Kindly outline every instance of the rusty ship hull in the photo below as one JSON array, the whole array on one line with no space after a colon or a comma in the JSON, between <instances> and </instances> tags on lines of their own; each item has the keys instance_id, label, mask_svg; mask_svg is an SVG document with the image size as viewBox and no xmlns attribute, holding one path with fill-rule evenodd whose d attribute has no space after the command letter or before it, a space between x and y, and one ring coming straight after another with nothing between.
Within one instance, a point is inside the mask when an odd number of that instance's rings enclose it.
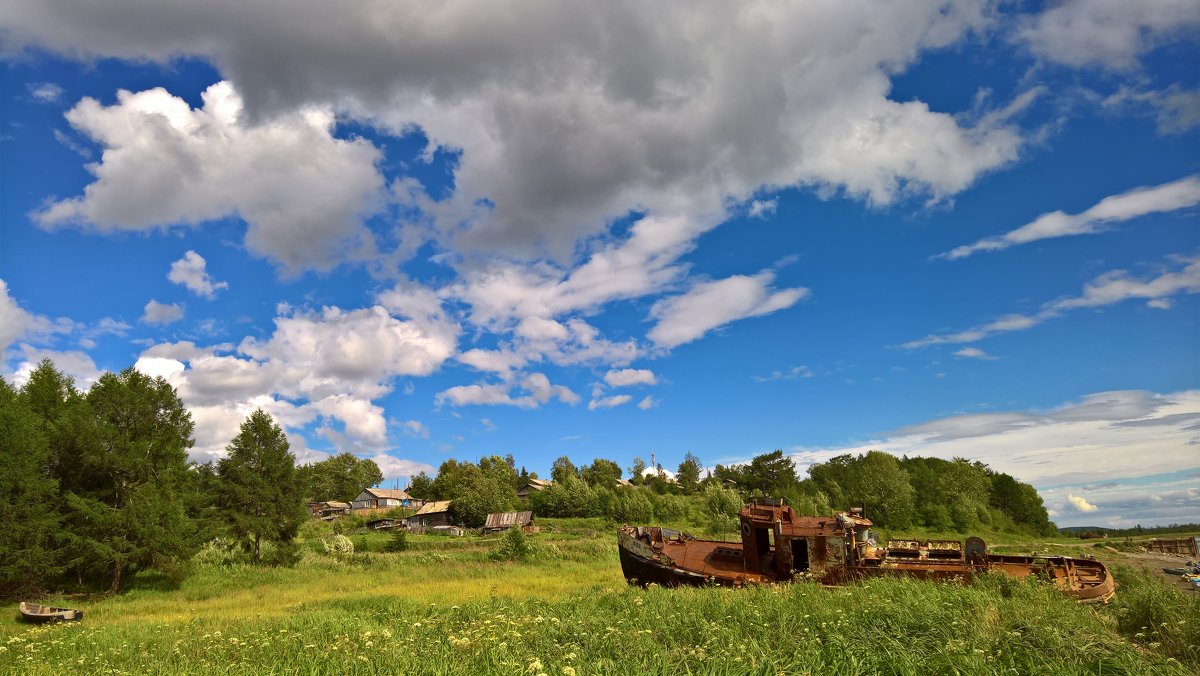
<instances>
[{"instance_id":1,"label":"rusty ship hull","mask_svg":"<svg viewBox=\"0 0 1200 676\"><path fill-rule=\"evenodd\" d=\"M1065 594L1082 602L1106 602L1115 594L1116 584L1106 567L1098 561L1051 556L992 555L979 537L960 541L895 540L884 547L875 546L869 534L870 521L856 515L844 514L826 518L798 516L783 504L753 504L740 512L742 542L703 541L681 532L653 526L624 526L618 532L619 553L623 574L631 584L740 586L810 579L832 587L874 577L903 576L940 581L970 581L982 573L995 572L1018 578L1036 577L1054 582Z\"/></svg>"}]
</instances>

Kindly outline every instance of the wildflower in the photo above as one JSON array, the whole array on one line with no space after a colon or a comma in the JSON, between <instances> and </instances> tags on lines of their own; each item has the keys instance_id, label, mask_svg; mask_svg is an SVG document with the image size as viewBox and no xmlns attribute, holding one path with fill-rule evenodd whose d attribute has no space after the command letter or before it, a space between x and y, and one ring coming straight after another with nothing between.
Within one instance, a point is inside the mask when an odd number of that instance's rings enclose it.
<instances>
[{"instance_id":1,"label":"wildflower","mask_svg":"<svg viewBox=\"0 0 1200 676\"><path fill-rule=\"evenodd\" d=\"M525 672L539 672L544 668L540 660L535 657L530 663Z\"/></svg>"},{"instance_id":2,"label":"wildflower","mask_svg":"<svg viewBox=\"0 0 1200 676\"><path fill-rule=\"evenodd\" d=\"M564 676L575 676L576 673L574 668L570 666L565 666L562 670Z\"/></svg>"}]
</instances>

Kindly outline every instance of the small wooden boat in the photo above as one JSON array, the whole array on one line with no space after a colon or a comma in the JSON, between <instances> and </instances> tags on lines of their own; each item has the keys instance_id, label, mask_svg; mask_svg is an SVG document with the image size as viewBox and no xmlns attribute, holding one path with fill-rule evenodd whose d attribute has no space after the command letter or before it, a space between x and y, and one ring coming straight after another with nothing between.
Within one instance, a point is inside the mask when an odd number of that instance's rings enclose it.
<instances>
[{"instance_id":1,"label":"small wooden boat","mask_svg":"<svg viewBox=\"0 0 1200 676\"><path fill-rule=\"evenodd\" d=\"M740 510L741 542L702 541L687 534L665 528L625 526L618 530L619 555L624 575L630 583L671 586L715 584L734 587L809 578L831 586L876 576L905 576L936 580L969 580L989 570L1020 578L1033 576L1054 582L1065 594L1085 603L1108 601L1115 594L1116 584L1106 567L1098 561L1057 556L993 555L978 536L962 541L893 540L880 548L870 533L871 522L857 512L838 514L832 517L801 517L779 499L761 498Z\"/></svg>"},{"instance_id":2,"label":"small wooden boat","mask_svg":"<svg viewBox=\"0 0 1200 676\"><path fill-rule=\"evenodd\" d=\"M22 617L26 622L37 623L46 623L72 621L80 621L83 617L83 611L74 609L54 607L25 602L20 602L19 609Z\"/></svg>"}]
</instances>

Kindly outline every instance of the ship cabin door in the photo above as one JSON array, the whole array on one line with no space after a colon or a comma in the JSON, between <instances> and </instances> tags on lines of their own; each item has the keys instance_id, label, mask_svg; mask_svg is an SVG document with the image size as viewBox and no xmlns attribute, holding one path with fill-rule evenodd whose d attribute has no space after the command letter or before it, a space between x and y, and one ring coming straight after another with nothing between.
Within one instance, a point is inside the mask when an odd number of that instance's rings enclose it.
<instances>
[{"instance_id":1,"label":"ship cabin door","mask_svg":"<svg viewBox=\"0 0 1200 676\"><path fill-rule=\"evenodd\" d=\"M792 567L794 571L801 572L806 572L809 568L809 560L808 543L806 539L802 538L793 538L790 542L791 546L792 560Z\"/></svg>"},{"instance_id":2,"label":"ship cabin door","mask_svg":"<svg viewBox=\"0 0 1200 676\"><path fill-rule=\"evenodd\" d=\"M748 569L766 572L770 571L771 561L771 529L757 527L748 520L744 520L741 527L742 531L743 549Z\"/></svg>"}]
</instances>

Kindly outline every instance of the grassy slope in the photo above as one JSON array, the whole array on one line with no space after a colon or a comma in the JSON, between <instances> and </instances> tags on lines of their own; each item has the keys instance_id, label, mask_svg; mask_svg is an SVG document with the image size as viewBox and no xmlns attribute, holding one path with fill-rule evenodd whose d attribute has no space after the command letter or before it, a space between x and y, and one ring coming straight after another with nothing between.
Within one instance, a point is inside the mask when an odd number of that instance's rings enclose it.
<instances>
[{"instance_id":1,"label":"grassy slope","mask_svg":"<svg viewBox=\"0 0 1200 676\"><path fill-rule=\"evenodd\" d=\"M0 670L58 674L68 665L87 673L569 673L966 673L1189 673L1200 668L1195 629L1200 627L1200 600L1163 587L1153 580L1126 575L1115 605L1099 609L1077 605L1044 586L991 578L970 588L893 579L837 591L806 584L747 590L629 588L621 578L612 531L587 524L579 532L534 535L539 556L530 564L498 563L486 558L494 541L413 536L411 552L358 554L342 560L310 552L295 569L202 566L176 590L148 575L125 595L74 603L88 613L83 623L31 629L8 618L0 619ZM371 534L358 542L376 550L385 537Z\"/></svg>"}]
</instances>

